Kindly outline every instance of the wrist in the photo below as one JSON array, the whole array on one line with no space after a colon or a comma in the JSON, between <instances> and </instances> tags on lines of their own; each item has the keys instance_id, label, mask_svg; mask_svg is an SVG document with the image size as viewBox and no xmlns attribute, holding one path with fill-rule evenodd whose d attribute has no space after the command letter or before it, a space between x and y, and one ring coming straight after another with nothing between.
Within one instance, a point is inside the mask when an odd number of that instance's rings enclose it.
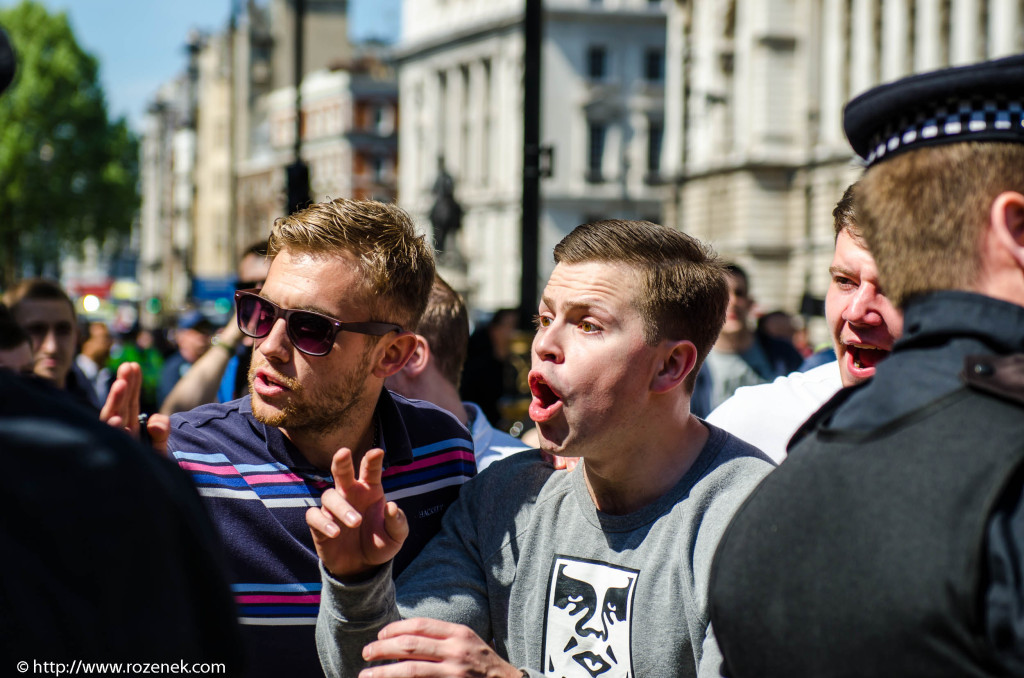
<instances>
[{"instance_id":1,"label":"wrist","mask_svg":"<svg viewBox=\"0 0 1024 678\"><path fill-rule=\"evenodd\" d=\"M237 346L233 343L219 335L215 335L211 340L212 346L222 348L232 355L235 353Z\"/></svg>"}]
</instances>

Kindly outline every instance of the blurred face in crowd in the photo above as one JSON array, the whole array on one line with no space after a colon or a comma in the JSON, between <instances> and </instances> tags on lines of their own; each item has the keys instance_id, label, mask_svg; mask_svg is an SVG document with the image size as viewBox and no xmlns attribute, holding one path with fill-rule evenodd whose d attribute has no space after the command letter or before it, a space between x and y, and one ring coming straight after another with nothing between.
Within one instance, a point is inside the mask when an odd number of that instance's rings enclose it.
<instances>
[{"instance_id":1,"label":"blurred face in crowd","mask_svg":"<svg viewBox=\"0 0 1024 678\"><path fill-rule=\"evenodd\" d=\"M266 280L270 266L270 259L266 257L253 254L248 254L240 261L238 272L240 289L261 288Z\"/></svg>"},{"instance_id":2,"label":"blurred face in crowd","mask_svg":"<svg viewBox=\"0 0 1024 678\"><path fill-rule=\"evenodd\" d=\"M212 335L207 331L202 331L192 328L187 329L181 329L176 332L175 336L179 351L188 362L193 363L207 351L211 347Z\"/></svg>"},{"instance_id":3,"label":"blurred face in crowd","mask_svg":"<svg viewBox=\"0 0 1024 678\"><path fill-rule=\"evenodd\" d=\"M33 374L33 352L30 342L24 342L10 349L0 349L0 369L6 369L21 374Z\"/></svg>"},{"instance_id":4,"label":"blurred face in crowd","mask_svg":"<svg viewBox=\"0 0 1024 678\"><path fill-rule=\"evenodd\" d=\"M75 321L72 309L67 301L60 299L23 299L17 306L15 312L15 321L24 328L31 340L33 356L33 370L36 375L49 381L59 388L64 388L76 351L76 334Z\"/></svg>"},{"instance_id":5,"label":"blurred face in crowd","mask_svg":"<svg viewBox=\"0 0 1024 678\"><path fill-rule=\"evenodd\" d=\"M721 332L729 334L739 332L746 328L748 324L748 318L754 302L749 295L748 285L746 280L741 276L733 274L728 274L729 298L725 323Z\"/></svg>"},{"instance_id":6,"label":"blurred face in crowd","mask_svg":"<svg viewBox=\"0 0 1024 678\"><path fill-rule=\"evenodd\" d=\"M844 229L837 237L834 258L830 268L831 280L825 301L826 317L831 333L844 386L851 386L874 376L877 364L890 354L894 342L902 333L902 315L884 295L879 284L875 261L862 242Z\"/></svg>"}]
</instances>

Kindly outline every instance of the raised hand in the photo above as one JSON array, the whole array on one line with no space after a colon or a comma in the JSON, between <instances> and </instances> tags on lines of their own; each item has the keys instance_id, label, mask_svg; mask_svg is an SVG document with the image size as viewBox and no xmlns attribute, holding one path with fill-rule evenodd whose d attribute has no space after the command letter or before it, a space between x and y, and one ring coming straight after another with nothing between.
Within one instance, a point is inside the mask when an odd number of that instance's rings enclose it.
<instances>
[{"instance_id":1,"label":"raised hand","mask_svg":"<svg viewBox=\"0 0 1024 678\"><path fill-rule=\"evenodd\" d=\"M499 656L492 647L466 626L425 618L415 618L392 623L382 629L378 635L378 640L366 645L363 650L363 659L369 662L392 660L398 663L369 667L360 672L359 678L408 678L412 677L439 678L521 678L522 672Z\"/></svg>"},{"instance_id":2,"label":"raised hand","mask_svg":"<svg viewBox=\"0 0 1024 678\"><path fill-rule=\"evenodd\" d=\"M111 386L106 400L100 412L100 420L116 428L122 428L132 435L137 435L139 428L138 416L140 406L139 402L142 382L142 374L140 364L132 362L125 362L118 367L115 380Z\"/></svg>"},{"instance_id":3,"label":"raised hand","mask_svg":"<svg viewBox=\"0 0 1024 678\"><path fill-rule=\"evenodd\" d=\"M335 487L326 491L322 496L321 507L309 508L306 517L318 554L326 569L335 577L342 578L360 575L395 558L410 531L405 516L395 503L386 501L381 481L384 453L382 449L372 449L362 457L358 480L355 476L351 449L342 448L333 456L331 469Z\"/></svg>"}]
</instances>

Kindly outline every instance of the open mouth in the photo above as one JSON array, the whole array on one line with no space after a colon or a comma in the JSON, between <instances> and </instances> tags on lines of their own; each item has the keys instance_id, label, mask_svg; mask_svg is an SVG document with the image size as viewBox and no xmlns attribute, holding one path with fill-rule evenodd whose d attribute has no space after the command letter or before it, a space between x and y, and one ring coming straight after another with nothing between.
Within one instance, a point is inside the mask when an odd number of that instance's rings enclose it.
<instances>
[{"instance_id":1,"label":"open mouth","mask_svg":"<svg viewBox=\"0 0 1024 678\"><path fill-rule=\"evenodd\" d=\"M875 367L890 354L889 350L883 349L873 346L861 344L848 344L847 349L850 354L854 367L861 369L871 369Z\"/></svg>"},{"instance_id":2,"label":"open mouth","mask_svg":"<svg viewBox=\"0 0 1024 678\"><path fill-rule=\"evenodd\" d=\"M274 375L265 370L260 370L255 374L254 387L260 395L273 395L285 391L294 390L295 385L293 380L280 376Z\"/></svg>"},{"instance_id":3,"label":"open mouth","mask_svg":"<svg viewBox=\"0 0 1024 678\"><path fill-rule=\"evenodd\" d=\"M552 388L538 372L531 372L529 376L529 382L532 398L529 408L529 413L532 420L538 423L550 420L562 406L561 396Z\"/></svg>"}]
</instances>

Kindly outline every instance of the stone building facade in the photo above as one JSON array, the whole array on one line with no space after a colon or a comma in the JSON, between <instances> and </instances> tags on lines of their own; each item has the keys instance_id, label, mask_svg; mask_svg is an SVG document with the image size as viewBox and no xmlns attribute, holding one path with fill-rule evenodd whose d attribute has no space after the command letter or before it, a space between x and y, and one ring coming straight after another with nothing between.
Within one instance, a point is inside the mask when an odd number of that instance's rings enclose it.
<instances>
[{"instance_id":1,"label":"stone building facade","mask_svg":"<svg viewBox=\"0 0 1024 678\"><path fill-rule=\"evenodd\" d=\"M456 244L467 265L463 273L448 272L476 309L491 310L519 305L523 134L523 2L519 0L407 0L403 4L403 33L397 52L401 104L399 201L427 231L440 158L455 181L455 195L465 212ZM551 149L550 176L541 180L540 252L539 279L545 280L552 267L551 249L570 229L587 220L610 217L659 219L664 196L660 168L663 115L665 13L661 2L646 0L545 0L544 7L541 144Z\"/></svg>"},{"instance_id":2,"label":"stone building facade","mask_svg":"<svg viewBox=\"0 0 1024 678\"><path fill-rule=\"evenodd\" d=\"M1024 50L1024 3L1019 0L671 0L668 10L664 167L673 184L665 209L666 222L713 243L721 254L748 269L754 295L764 311L779 308L798 313L803 299L824 297L833 246L832 209L846 187L862 171L841 131L843 103L875 85L918 72L1008 55Z\"/></svg>"}]
</instances>

